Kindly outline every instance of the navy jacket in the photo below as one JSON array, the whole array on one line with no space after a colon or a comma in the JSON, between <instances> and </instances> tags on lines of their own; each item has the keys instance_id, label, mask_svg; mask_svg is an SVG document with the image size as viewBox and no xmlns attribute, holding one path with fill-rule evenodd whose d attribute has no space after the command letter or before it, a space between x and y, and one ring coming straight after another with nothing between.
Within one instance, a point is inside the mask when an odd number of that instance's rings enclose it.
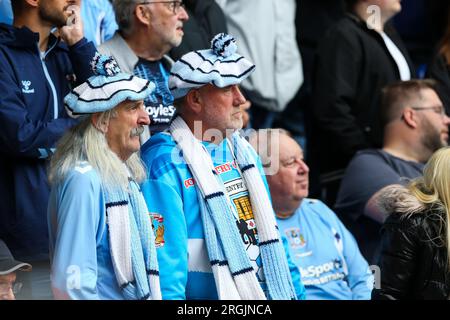
<instances>
[{"instance_id":1,"label":"navy jacket","mask_svg":"<svg viewBox=\"0 0 450 320\"><path fill-rule=\"evenodd\" d=\"M51 34L46 53L40 53L38 46L39 35L24 27L19 29L5 24L0 24L0 178L0 238L4 240L16 258L31 261L48 259L48 231L46 214L49 191L46 172L47 159L54 149L57 141L67 129L74 125L76 121L67 117L62 100L72 87L92 76L90 62L96 51L95 46L84 38L70 48ZM76 65L76 71L71 67Z\"/></svg>"}]
</instances>

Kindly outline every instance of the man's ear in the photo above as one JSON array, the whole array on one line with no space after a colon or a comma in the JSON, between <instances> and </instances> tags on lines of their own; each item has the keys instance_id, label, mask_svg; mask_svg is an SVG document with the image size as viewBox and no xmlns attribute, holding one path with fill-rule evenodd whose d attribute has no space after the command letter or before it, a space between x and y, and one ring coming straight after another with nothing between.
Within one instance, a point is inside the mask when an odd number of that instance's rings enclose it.
<instances>
[{"instance_id":1,"label":"man's ear","mask_svg":"<svg viewBox=\"0 0 450 320\"><path fill-rule=\"evenodd\" d=\"M413 128L417 128L418 124L418 116L416 112L411 108L409 107L405 107L402 113L402 117L404 121L409 127Z\"/></svg>"},{"instance_id":2,"label":"man's ear","mask_svg":"<svg viewBox=\"0 0 450 320\"><path fill-rule=\"evenodd\" d=\"M42 1L47 1L45 0L25 0L26 4L29 6L34 7L38 7L39 2Z\"/></svg>"},{"instance_id":3,"label":"man's ear","mask_svg":"<svg viewBox=\"0 0 450 320\"><path fill-rule=\"evenodd\" d=\"M101 122L100 120L99 122L101 113L94 113L91 118L91 121L94 127L105 134L107 133L109 125L109 120L108 120L105 118L103 118Z\"/></svg>"},{"instance_id":4,"label":"man's ear","mask_svg":"<svg viewBox=\"0 0 450 320\"><path fill-rule=\"evenodd\" d=\"M150 15L148 10L146 10L144 5L137 5L135 8L135 14L140 23L142 23L146 25L148 25L150 20Z\"/></svg>"},{"instance_id":5,"label":"man's ear","mask_svg":"<svg viewBox=\"0 0 450 320\"><path fill-rule=\"evenodd\" d=\"M196 114L200 114L202 111L203 107L202 98L200 94L199 90L195 89L191 89L186 96L186 106Z\"/></svg>"}]
</instances>

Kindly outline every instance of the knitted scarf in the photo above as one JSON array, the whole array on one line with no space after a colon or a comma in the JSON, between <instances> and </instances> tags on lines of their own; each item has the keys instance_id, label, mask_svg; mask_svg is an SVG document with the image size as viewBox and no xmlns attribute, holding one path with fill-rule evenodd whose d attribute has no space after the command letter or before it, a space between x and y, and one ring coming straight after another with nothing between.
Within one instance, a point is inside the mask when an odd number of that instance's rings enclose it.
<instances>
[{"instance_id":1,"label":"knitted scarf","mask_svg":"<svg viewBox=\"0 0 450 320\"><path fill-rule=\"evenodd\" d=\"M185 122L181 117L175 117L170 126L170 131L173 138L182 152L185 160L196 182L200 208L208 253L213 272L219 299L224 300L234 299L255 300L262 300L266 297L258 281L242 242L230 204L225 194L225 187L215 170L211 157L201 142L196 139ZM236 160L248 189L259 237L259 248L270 299L279 300L291 300L296 298L284 249L280 239L272 206L259 171L249 151L249 143L236 132L232 135L230 149L235 152Z\"/></svg>"},{"instance_id":2,"label":"knitted scarf","mask_svg":"<svg viewBox=\"0 0 450 320\"><path fill-rule=\"evenodd\" d=\"M155 237L152 229L147 207L137 183L130 178L128 186L128 192L120 188L104 188L109 235L110 250L116 278L124 296L129 300L161 300L161 294L159 280L159 270L156 256Z\"/></svg>"}]
</instances>

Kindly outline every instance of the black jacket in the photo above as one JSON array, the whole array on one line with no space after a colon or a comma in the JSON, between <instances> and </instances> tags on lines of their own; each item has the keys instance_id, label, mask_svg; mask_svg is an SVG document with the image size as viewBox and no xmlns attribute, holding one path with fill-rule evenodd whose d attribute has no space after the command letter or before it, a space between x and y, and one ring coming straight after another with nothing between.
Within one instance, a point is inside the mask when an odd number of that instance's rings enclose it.
<instances>
[{"instance_id":1,"label":"black jacket","mask_svg":"<svg viewBox=\"0 0 450 320\"><path fill-rule=\"evenodd\" d=\"M381 147L382 141L382 132L379 117L380 94L383 86L401 79L397 65L391 56L380 34L368 28L365 22L353 15L348 14L334 26L330 28L318 46L316 64L313 79L313 109L316 131L314 135L317 141L312 142L317 146L318 158L321 173L345 168L353 155L359 150L370 147ZM414 71L407 52L396 33L387 24L385 32L397 46L405 57L410 67L412 77L414 77Z\"/></svg>"},{"instance_id":2,"label":"black jacket","mask_svg":"<svg viewBox=\"0 0 450 320\"><path fill-rule=\"evenodd\" d=\"M372 290L372 299L376 300L393 299L423 299L442 300L449 299L450 291L450 273L447 267L447 250L445 240L445 229L441 227L442 221L447 220L445 212L440 208L427 206L421 203L403 187L398 187L393 191L388 191L384 201L391 213L383 227L381 256L379 263L381 278L381 288Z\"/></svg>"},{"instance_id":3,"label":"black jacket","mask_svg":"<svg viewBox=\"0 0 450 320\"><path fill-rule=\"evenodd\" d=\"M435 59L432 62L429 66L427 72L427 77L434 78L437 82L437 86L436 90L446 109L447 115L450 115L450 67L445 60L444 56L440 55L436 55Z\"/></svg>"}]
</instances>

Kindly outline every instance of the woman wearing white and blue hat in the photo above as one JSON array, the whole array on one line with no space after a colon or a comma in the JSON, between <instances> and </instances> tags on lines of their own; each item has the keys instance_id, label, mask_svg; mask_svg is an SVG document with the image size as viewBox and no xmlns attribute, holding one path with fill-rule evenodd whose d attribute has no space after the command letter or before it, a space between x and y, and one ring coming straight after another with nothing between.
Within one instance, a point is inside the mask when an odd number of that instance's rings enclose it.
<instances>
[{"instance_id":1,"label":"woman wearing white and blue hat","mask_svg":"<svg viewBox=\"0 0 450 320\"><path fill-rule=\"evenodd\" d=\"M157 134L144 144L141 151L142 157L149 170L150 180L143 184L143 193L151 212L159 216L159 223L164 226L163 241L159 241L158 257L161 267L162 296L166 299L287 299L303 298L304 291L297 268L294 283L291 278L288 261L276 225L275 217L270 201L262 168L256 153L238 131L242 126L242 107L246 100L241 93L238 86L255 68L254 64L237 53L235 38L225 34L218 34L212 41L211 49L187 53L172 67L168 85L174 97L178 115L172 122L168 132ZM156 202L152 201L153 194L165 194Z\"/></svg>"},{"instance_id":2,"label":"woman wearing white and blue hat","mask_svg":"<svg viewBox=\"0 0 450 320\"><path fill-rule=\"evenodd\" d=\"M48 210L50 246L52 261L52 287L56 299L160 299L159 271L156 258L155 241L147 208L138 184L147 176L137 153L140 147L139 135L144 125L148 125L150 121L142 100L155 88L153 83L128 74L122 73L113 58L97 55L92 64L95 75L73 90L64 100L71 115L80 117L81 121L60 140L50 165L49 178L52 188Z\"/></svg>"}]
</instances>

